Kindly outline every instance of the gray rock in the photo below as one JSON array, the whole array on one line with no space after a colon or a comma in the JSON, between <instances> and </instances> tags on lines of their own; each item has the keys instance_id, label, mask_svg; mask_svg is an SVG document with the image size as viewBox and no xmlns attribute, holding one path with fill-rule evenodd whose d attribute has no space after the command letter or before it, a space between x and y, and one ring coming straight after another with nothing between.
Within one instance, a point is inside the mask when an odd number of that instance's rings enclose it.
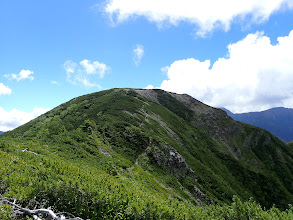
<instances>
[{"instance_id":1,"label":"gray rock","mask_svg":"<svg viewBox=\"0 0 293 220\"><path fill-rule=\"evenodd\" d=\"M189 167L185 161L185 160L177 151L177 150L170 146L166 144L165 145L158 147L150 147L147 152L147 154L149 157L152 163L157 165L165 170L166 170L173 174L178 178L189 176L193 178L194 178L194 171Z\"/></svg>"}]
</instances>

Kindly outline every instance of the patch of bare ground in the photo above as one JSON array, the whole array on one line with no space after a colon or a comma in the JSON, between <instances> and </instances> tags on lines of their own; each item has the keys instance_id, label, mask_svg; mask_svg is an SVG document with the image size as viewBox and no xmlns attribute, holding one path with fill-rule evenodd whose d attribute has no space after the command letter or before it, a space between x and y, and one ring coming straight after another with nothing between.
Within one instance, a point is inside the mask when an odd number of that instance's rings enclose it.
<instances>
[{"instance_id":1,"label":"patch of bare ground","mask_svg":"<svg viewBox=\"0 0 293 220\"><path fill-rule=\"evenodd\" d=\"M165 129L169 136L176 139L177 140L179 140L179 138L177 134L170 128L168 126L165 122L161 120L161 119L158 115L145 113L147 117L148 117L154 120L160 124L160 126L161 126Z\"/></svg>"},{"instance_id":2,"label":"patch of bare ground","mask_svg":"<svg viewBox=\"0 0 293 220\"><path fill-rule=\"evenodd\" d=\"M160 104L157 97L157 92L153 90L145 89L136 89L135 92L136 92L142 96L158 104Z\"/></svg>"}]
</instances>

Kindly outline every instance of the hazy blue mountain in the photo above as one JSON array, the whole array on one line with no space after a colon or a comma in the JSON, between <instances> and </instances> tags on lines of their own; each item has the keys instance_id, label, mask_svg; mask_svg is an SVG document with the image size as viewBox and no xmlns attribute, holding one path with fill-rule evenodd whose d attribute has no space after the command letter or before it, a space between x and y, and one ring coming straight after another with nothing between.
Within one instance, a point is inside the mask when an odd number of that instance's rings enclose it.
<instances>
[{"instance_id":1,"label":"hazy blue mountain","mask_svg":"<svg viewBox=\"0 0 293 220\"><path fill-rule=\"evenodd\" d=\"M0 131L0 135L4 133L5 132Z\"/></svg>"},{"instance_id":2,"label":"hazy blue mountain","mask_svg":"<svg viewBox=\"0 0 293 220\"><path fill-rule=\"evenodd\" d=\"M227 114L235 120L256 126L267 130L275 135L279 138L287 142L289 142L293 140L293 109L288 108L278 107L279 108L274 108L264 111L258 112L254 112L238 114L234 114L230 111L226 109L221 108L227 112Z\"/></svg>"}]
</instances>

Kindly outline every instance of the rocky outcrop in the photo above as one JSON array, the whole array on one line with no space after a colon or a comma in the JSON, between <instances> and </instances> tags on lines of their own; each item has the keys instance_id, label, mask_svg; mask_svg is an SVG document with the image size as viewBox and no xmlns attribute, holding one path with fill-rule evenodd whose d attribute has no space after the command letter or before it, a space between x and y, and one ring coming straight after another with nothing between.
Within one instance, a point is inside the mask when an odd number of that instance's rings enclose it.
<instances>
[{"instance_id":1,"label":"rocky outcrop","mask_svg":"<svg viewBox=\"0 0 293 220\"><path fill-rule=\"evenodd\" d=\"M155 90L143 89L135 89L134 91L141 95L142 96L158 104L160 104L157 97L157 94Z\"/></svg>"},{"instance_id":2,"label":"rocky outcrop","mask_svg":"<svg viewBox=\"0 0 293 220\"><path fill-rule=\"evenodd\" d=\"M155 164L160 167L167 172L171 173L177 177L177 179L184 178L188 176L195 180L195 174L193 170L189 167L185 161L184 157L180 154L172 147L166 144L165 145L158 147L151 146L147 149L146 153L150 159L151 163ZM198 199L199 204L213 204L213 201L206 196L195 184L190 192L194 197Z\"/></svg>"},{"instance_id":3,"label":"rocky outcrop","mask_svg":"<svg viewBox=\"0 0 293 220\"><path fill-rule=\"evenodd\" d=\"M107 149L99 148L99 152L105 155L105 156L112 157L110 153Z\"/></svg>"},{"instance_id":4,"label":"rocky outcrop","mask_svg":"<svg viewBox=\"0 0 293 220\"><path fill-rule=\"evenodd\" d=\"M146 153L150 159L151 163L155 164L160 167L166 171L170 172L178 178L189 176L193 178L194 178L194 171L189 167L185 161L185 159L172 147L166 144L164 145L159 147L155 147L153 146L149 147Z\"/></svg>"},{"instance_id":5,"label":"rocky outcrop","mask_svg":"<svg viewBox=\"0 0 293 220\"><path fill-rule=\"evenodd\" d=\"M213 200L209 199L198 187L194 186L193 187L193 196L194 194L196 199L197 198L201 201L203 201L207 204L214 204Z\"/></svg>"}]
</instances>

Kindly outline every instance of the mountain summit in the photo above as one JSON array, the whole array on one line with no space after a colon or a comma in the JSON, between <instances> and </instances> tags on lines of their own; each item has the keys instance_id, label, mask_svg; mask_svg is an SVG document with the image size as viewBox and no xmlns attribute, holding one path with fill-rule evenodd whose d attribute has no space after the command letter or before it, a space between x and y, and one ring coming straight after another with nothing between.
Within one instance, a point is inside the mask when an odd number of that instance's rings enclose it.
<instances>
[{"instance_id":1,"label":"mountain summit","mask_svg":"<svg viewBox=\"0 0 293 220\"><path fill-rule=\"evenodd\" d=\"M286 208L293 198L293 155L292 146L287 145L265 130L235 121L222 110L208 106L185 94L181 95L156 89L152 90L136 89L112 89L75 98L59 106L24 125L0 136L0 150L12 154L21 161L22 154L31 159L27 169L35 169L44 176L33 177L40 182L30 185L31 180L21 177L14 180L3 175L3 185L7 184L4 193L18 195L22 189L15 190L12 186L20 181L23 186L29 184L29 190L23 190L22 198L37 198L41 201L47 200L54 206L55 194L50 190L51 185L62 191L62 183L75 183L78 190L88 195L98 193L97 202L102 198L117 202L122 194L127 198L123 207L127 209L136 210L139 216L140 210L144 210L137 196L145 197L159 205L162 198L170 199L170 205L181 200L199 206L218 203L230 203L234 195L246 200L252 197L262 205L269 208L274 204L281 208ZM53 167L55 172L47 173ZM15 164L25 164L24 160ZM46 170L39 168L44 166L49 168ZM1 156L8 157L8 153ZM36 166L33 161L40 165Z\"/></svg>"}]
</instances>

